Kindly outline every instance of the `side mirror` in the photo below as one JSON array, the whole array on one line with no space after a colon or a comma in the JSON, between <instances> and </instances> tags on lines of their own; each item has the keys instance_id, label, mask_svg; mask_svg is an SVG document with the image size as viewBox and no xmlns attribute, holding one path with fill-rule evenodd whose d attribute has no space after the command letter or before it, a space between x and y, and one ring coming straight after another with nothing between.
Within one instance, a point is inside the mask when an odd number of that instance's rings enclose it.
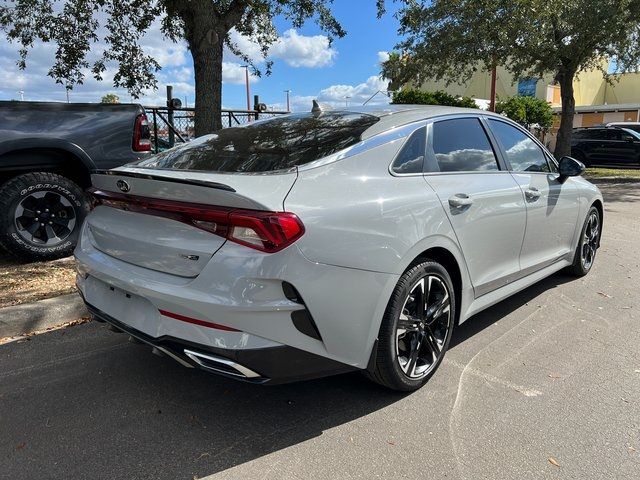
<instances>
[{"instance_id":1,"label":"side mirror","mask_svg":"<svg viewBox=\"0 0 640 480\"><path fill-rule=\"evenodd\" d=\"M559 181L563 182L570 177L579 176L583 174L585 170L585 165L579 161L569 156L565 156L560 159L559 164Z\"/></svg>"}]
</instances>

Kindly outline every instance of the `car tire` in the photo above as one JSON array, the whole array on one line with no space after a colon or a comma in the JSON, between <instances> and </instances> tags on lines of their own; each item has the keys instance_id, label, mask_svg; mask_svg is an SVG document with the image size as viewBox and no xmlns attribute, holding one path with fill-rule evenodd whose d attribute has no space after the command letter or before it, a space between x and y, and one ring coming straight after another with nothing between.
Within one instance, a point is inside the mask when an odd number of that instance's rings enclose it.
<instances>
[{"instance_id":1,"label":"car tire","mask_svg":"<svg viewBox=\"0 0 640 480\"><path fill-rule=\"evenodd\" d=\"M0 186L0 245L13 256L27 261L47 260L65 257L71 255L77 242L81 225L89 210L89 203L81 187L63 176L46 172L37 172L16 176Z\"/></svg>"},{"instance_id":2,"label":"car tire","mask_svg":"<svg viewBox=\"0 0 640 480\"><path fill-rule=\"evenodd\" d=\"M601 218L599 210L593 205L589 210L580 233L580 238L574 256L573 264L567 268L567 272L572 275L579 277L585 276L591 269L595 260L597 250L599 245L601 230Z\"/></svg>"},{"instance_id":3,"label":"car tire","mask_svg":"<svg viewBox=\"0 0 640 480\"><path fill-rule=\"evenodd\" d=\"M456 317L456 302L455 293L451 279L446 269L437 262L426 261L412 267L401 276L388 304L381 325L372 365L366 375L372 380L388 388L398 391L413 391L423 386L435 372L440 364L449 345ZM426 292L425 308L420 309L420 298L424 298Z\"/></svg>"}]
</instances>

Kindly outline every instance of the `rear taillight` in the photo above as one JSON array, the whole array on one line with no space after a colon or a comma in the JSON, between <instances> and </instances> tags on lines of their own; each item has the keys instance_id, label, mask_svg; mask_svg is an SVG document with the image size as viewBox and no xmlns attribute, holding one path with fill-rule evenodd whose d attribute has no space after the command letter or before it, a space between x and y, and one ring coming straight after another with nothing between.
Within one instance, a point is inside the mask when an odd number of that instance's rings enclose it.
<instances>
[{"instance_id":1,"label":"rear taillight","mask_svg":"<svg viewBox=\"0 0 640 480\"><path fill-rule=\"evenodd\" d=\"M136 196L103 191L91 188L89 192L93 206L103 205L128 211L170 218L220 236L236 243L268 253L277 252L292 244L304 234L304 226L299 218L293 213L260 211L193 203Z\"/></svg>"},{"instance_id":2,"label":"rear taillight","mask_svg":"<svg viewBox=\"0 0 640 480\"><path fill-rule=\"evenodd\" d=\"M150 151L151 149L150 130L147 118L145 114L141 114L136 117L134 127L132 149L135 151Z\"/></svg>"}]
</instances>

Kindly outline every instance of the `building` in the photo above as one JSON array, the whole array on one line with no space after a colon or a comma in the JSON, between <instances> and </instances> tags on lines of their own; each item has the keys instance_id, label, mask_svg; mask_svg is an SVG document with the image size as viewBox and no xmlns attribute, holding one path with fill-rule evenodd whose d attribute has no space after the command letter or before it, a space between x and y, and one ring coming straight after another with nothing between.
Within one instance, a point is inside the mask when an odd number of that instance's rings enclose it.
<instances>
[{"instance_id":1,"label":"building","mask_svg":"<svg viewBox=\"0 0 640 480\"><path fill-rule=\"evenodd\" d=\"M576 102L576 114L574 118L574 127L586 127L624 121L640 122L640 72L633 72L611 76L611 82L607 82L600 71L594 70L580 73L574 82L574 95ZM517 80L504 68L499 67L497 71L496 94L498 100L517 95L532 96L545 100L550 103L557 115L550 133L544 140L552 149L555 144L555 135L560 122L559 116L561 104L560 87L554 84L554 79L552 75L541 78L524 78ZM484 70L475 73L469 81L447 85L443 82L428 81L422 84L420 88L429 91L443 90L453 95L473 97L481 107L488 105L491 93L491 72Z\"/></svg>"}]
</instances>

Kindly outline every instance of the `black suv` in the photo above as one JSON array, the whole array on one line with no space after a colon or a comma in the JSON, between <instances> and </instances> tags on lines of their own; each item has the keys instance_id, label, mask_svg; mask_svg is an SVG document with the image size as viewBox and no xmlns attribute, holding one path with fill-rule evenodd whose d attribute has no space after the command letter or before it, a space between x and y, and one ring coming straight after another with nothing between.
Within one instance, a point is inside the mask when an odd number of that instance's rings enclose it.
<instances>
[{"instance_id":1,"label":"black suv","mask_svg":"<svg viewBox=\"0 0 640 480\"><path fill-rule=\"evenodd\" d=\"M573 130L572 145L572 156L587 165L640 165L640 133L625 128L615 127L590 127L586 128L577 128Z\"/></svg>"}]
</instances>

